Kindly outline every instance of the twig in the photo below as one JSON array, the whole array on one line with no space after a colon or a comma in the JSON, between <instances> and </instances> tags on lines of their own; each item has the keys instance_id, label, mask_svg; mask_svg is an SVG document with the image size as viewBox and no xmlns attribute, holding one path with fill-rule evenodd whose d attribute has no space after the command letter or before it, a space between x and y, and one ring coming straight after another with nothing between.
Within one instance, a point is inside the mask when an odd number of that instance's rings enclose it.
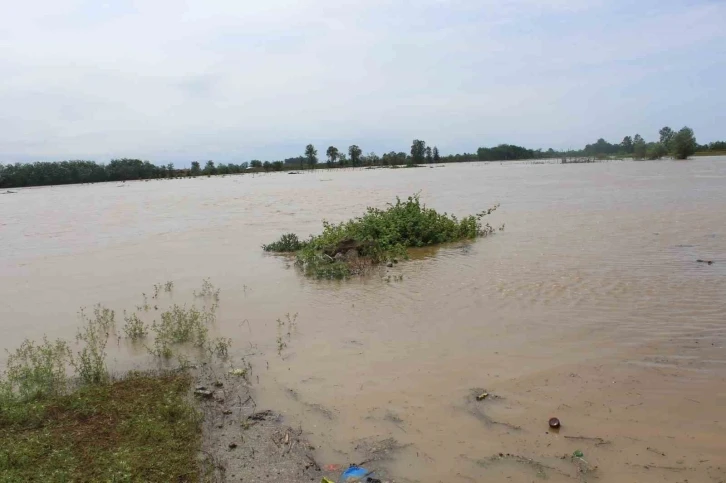
<instances>
[{"instance_id":1,"label":"twig","mask_svg":"<svg viewBox=\"0 0 726 483\"><path fill-rule=\"evenodd\" d=\"M577 440L586 441L590 441L595 442L596 447L597 446L601 445L610 444L611 442L598 437L573 436L564 436L565 439Z\"/></svg>"}]
</instances>

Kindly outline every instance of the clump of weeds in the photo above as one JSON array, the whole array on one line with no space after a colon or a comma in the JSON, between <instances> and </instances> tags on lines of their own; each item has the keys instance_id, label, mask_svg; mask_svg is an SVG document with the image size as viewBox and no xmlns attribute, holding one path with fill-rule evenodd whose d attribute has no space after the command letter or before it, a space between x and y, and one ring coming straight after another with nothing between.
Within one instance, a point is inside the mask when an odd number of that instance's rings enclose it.
<instances>
[{"instance_id":1,"label":"clump of weeds","mask_svg":"<svg viewBox=\"0 0 726 483\"><path fill-rule=\"evenodd\" d=\"M217 338L209 342L207 350L210 355L215 355L219 358L225 360L229 357L229 350L232 344L232 340L229 338Z\"/></svg>"},{"instance_id":2,"label":"clump of weeds","mask_svg":"<svg viewBox=\"0 0 726 483\"><path fill-rule=\"evenodd\" d=\"M298 313L295 313L295 314L291 316L289 312L284 316L286 317L287 327L287 334L288 340L290 340L292 331L297 328L297 323Z\"/></svg>"},{"instance_id":3,"label":"clump of weeds","mask_svg":"<svg viewBox=\"0 0 726 483\"><path fill-rule=\"evenodd\" d=\"M154 346L148 350L154 355L166 359L170 358L173 354L172 345L189 344L198 348L203 348L208 338L208 325L214 322L215 318L214 312L206 309L201 311L194 306L189 308L175 304L168 310L160 314L161 321L153 323L151 327L155 335Z\"/></svg>"},{"instance_id":4,"label":"clump of weeds","mask_svg":"<svg viewBox=\"0 0 726 483\"><path fill-rule=\"evenodd\" d=\"M148 302L148 298L146 294L147 293L142 293L142 295L143 301L141 305L136 306L137 311L141 311L148 312L151 308L150 304Z\"/></svg>"},{"instance_id":5,"label":"clump of weeds","mask_svg":"<svg viewBox=\"0 0 726 483\"><path fill-rule=\"evenodd\" d=\"M138 317L136 313L132 313L129 317L124 313L125 326L123 326L123 330L127 338L136 341L145 338L148 334L148 325Z\"/></svg>"},{"instance_id":6,"label":"clump of weeds","mask_svg":"<svg viewBox=\"0 0 726 483\"><path fill-rule=\"evenodd\" d=\"M283 337L283 332L285 324L282 319L277 318L277 337L276 339L278 355L281 355L282 351L287 347L287 345Z\"/></svg>"},{"instance_id":7,"label":"clump of weeds","mask_svg":"<svg viewBox=\"0 0 726 483\"><path fill-rule=\"evenodd\" d=\"M68 386L67 367L72 357L72 353L67 343L61 339L51 342L45 336L40 344L26 339L13 353L9 353L4 377L0 382L0 407L10 407L10 403L31 401L64 394ZM0 419L9 415L5 413Z\"/></svg>"},{"instance_id":8,"label":"clump of weeds","mask_svg":"<svg viewBox=\"0 0 726 483\"><path fill-rule=\"evenodd\" d=\"M78 314L82 324L76 335L76 341L83 344L76 356L72 358L71 362L82 384L102 384L107 382L109 377L106 365L106 348L110 334L115 330L114 312L97 305L94 309L94 317L88 317L82 308Z\"/></svg>"},{"instance_id":9,"label":"clump of weeds","mask_svg":"<svg viewBox=\"0 0 726 483\"><path fill-rule=\"evenodd\" d=\"M219 302L219 298L220 290L213 285L208 278L203 280L201 290L198 292L194 291L194 296L200 298L211 298L215 302Z\"/></svg>"}]
</instances>

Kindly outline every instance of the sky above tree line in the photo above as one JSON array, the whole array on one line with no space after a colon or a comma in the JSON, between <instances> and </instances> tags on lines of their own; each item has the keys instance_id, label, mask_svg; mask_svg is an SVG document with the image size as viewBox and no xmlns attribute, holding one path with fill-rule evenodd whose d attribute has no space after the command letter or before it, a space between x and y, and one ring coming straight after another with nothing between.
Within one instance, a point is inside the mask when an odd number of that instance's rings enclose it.
<instances>
[{"instance_id":1,"label":"sky above tree line","mask_svg":"<svg viewBox=\"0 0 726 483\"><path fill-rule=\"evenodd\" d=\"M408 151L413 138L438 146L442 154L475 152L478 147L510 142L532 148L579 149L601 137L613 143L638 132L650 142L664 125L693 128L700 143L726 138L726 2L717 0L339 0L40 0L14 3L0 19L0 162L131 157L188 165L191 160L212 159L221 162L283 158L301 155L309 142L323 154L328 146L360 145L364 152Z\"/></svg>"}]
</instances>

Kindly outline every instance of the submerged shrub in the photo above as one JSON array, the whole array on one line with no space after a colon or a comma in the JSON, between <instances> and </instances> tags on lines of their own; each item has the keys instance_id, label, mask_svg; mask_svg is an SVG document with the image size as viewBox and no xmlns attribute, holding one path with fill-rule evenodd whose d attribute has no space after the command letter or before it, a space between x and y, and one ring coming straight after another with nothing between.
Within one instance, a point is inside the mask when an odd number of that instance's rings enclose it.
<instances>
[{"instance_id":1,"label":"submerged shrub","mask_svg":"<svg viewBox=\"0 0 726 483\"><path fill-rule=\"evenodd\" d=\"M67 366L71 358L71 351L66 342L61 340L50 342L45 336L40 344L26 339L14 353L9 354L4 380L0 382L0 392L3 397L0 400L9 400L17 397L21 401L26 401L63 394L68 386L67 372Z\"/></svg>"},{"instance_id":2,"label":"submerged shrub","mask_svg":"<svg viewBox=\"0 0 726 483\"><path fill-rule=\"evenodd\" d=\"M102 384L107 382L109 378L106 363L106 347L110 333L115 330L114 312L97 305L94 309L94 318L87 317L83 309L79 312L80 318L83 323L76 336L77 342L85 344L77 354L77 357L72 359L71 363L75 368L80 380L83 384Z\"/></svg>"},{"instance_id":3,"label":"submerged shrub","mask_svg":"<svg viewBox=\"0 0 726 483\"><path fill-rule=\"evenodd\" d=\"M213 308L203 308L201 311L194 306L187 308L183 306L175 305L161 314L161 319L159 323L154 322L151 327L155 334L153 347L147 349L155 356L167 359L173 356L173 345L190 344L198 348L204 348L208 338L209 325L215 322L216 316Z\"/></svg>"},{"instance_id":4,"label":"submerged shrub","mask_svg":"<svg viewBox=\"0 0 726 483\"><path fill-rule=\"evenodd\" d=\"M301 242L296 234L292 233L288 233L281 236L281 237L278 241L262 246L264 251L273 252L294 252L299 250L304 247L304 242Z\"/></svg>"},{"instance_id":5,"label":"submerged shrub","mask_svg":"<svg viewBox=\"0 0 726 483\"><path fill-rule=\"evenodd\" d=\"M124 315L125 324L123 330L127 338L134 340L138 340L144 338L148 333L148 328L146 324L138 317L136 313L131 314L133 315L128 316Z\"/></svg>"},{"instance_id":6,"label":"submerged shrub","mask_svg":"<svg viewBox=\"0 0 726 483\"><path fill-rule=\"evenodd\" d=\"M482 225L481 219L497 209L498 205L480 213L459 219L455 216L440 213L421 204L419 195L413 195L403 201L399 198L385 209L369 208L363 216L338 224L323 221L323 232L317 236L311 236L307 242L300 242L294 234L286 234L278 241L262 247L267 251L297 251L297 262L306 274L320 278L343 278L365 271L368 267L397 257L406 258L407 248L427 246L490 235L495 231L489 224Z\"/></svg>"}]
</instances>

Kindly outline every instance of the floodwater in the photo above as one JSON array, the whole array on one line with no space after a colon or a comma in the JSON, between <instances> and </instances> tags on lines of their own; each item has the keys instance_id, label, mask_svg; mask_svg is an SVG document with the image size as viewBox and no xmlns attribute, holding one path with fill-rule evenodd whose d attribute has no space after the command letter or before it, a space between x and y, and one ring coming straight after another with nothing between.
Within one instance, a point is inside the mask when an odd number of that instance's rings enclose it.
<instances>
[{"instance_id":1,"label":"floodwater","mask_svg":"<svg viewBox=\"0 0 726 483\"><path fill-rule=\"evenodd\" d=\"M473 163L425 169L321 171L299 175L279 174L25 189L0 197L0 345L11 350L25 338L74 337L79 307L101 303L118 311L133 311L145 291L152 304L195 303L192 293L207 276L222 292L215 332L233 339L233 366L243 357L252 363L258 405L282 411L290 424L302 427L317 448L320 464L359 461L364 443L394 438L398 447L383 464L398 481L443 482L517 481L684 482L723 482L726 475L726 158L700 158L691 161L617 162L578 165ZM286 232L319 233L321 219L338 222L417 191L428 206L462 216L502 203L490 221L507 229L489 238L416 252L410 260L363 278L336 282L307 280L283 257L265 254L259 247ZM150 363L143 350L114 341L111 366L118 371ZM153 283L175 281L174 292L151 299ZM559 433L550 431L546 422L554 415L563 423ZM473 388L484 388L491 396L476 402ZM584 453L582 461L568 457L577 449ZM298 315L291 329L284 314Z\"/></svg>"}]
</instances>

